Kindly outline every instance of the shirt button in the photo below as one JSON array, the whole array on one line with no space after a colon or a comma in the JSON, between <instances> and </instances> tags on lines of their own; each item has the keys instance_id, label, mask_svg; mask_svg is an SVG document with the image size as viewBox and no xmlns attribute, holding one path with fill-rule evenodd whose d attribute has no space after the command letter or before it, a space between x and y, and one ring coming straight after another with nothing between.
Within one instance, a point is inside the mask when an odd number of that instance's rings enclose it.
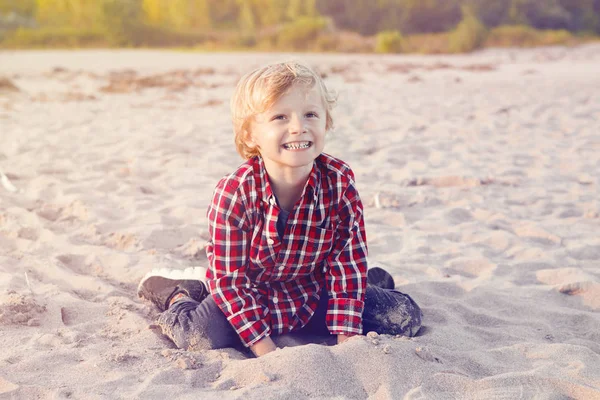
<instances>
[{"instance_id":1,"label":"shirt button","mask_svg":"<svg viewBox=\"0 0 600 400\"><path fill-rule=\"evenodd\" d=\"M267 238L267 242L269 245L273 245L274 244L274 240L270 238L268 240Z\"/></svg>"},{"instance_id":2,"label":"shirt button","mask_svg":"<svg viewBox=\"0 0 600 400\"><path fill-rule=\"evenodd\" d=\"M274 197L271 197L270 200L270 204L274 206L276 203L276 201Z\"/></svg>"},{"instance_id":3,"label":"shirt button","mask_svg":"<svg viewBox=\"0 0 600 400\"><path fill-rule=\"evenodd\" d=\"M287 267L284 266L281 266L280 265L279 270L283 270Z\"/></svg>"},{"instance_id":4,"label":"shirt button","mask_svg":"<svg viewBox=\"0 0 600 400\"><path fill-rule=\"evenodd\" d=\"M277 304L279 300L278 299L277 297L273 297L272 300L273 303L276 304Z\"/></svg>"}]
</instances>

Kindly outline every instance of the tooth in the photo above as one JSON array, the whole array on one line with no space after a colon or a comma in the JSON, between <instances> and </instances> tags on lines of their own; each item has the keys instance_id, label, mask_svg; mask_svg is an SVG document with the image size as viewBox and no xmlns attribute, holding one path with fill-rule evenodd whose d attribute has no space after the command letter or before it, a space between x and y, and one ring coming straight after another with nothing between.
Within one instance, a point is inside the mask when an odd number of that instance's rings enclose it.
<instances>
[{"instance_id":1,"label":"tooth","mask_svg":"<svg viewBox=\"0 0 600 400\"><path fill-rule=\"evenodd\" d=\"M287 149L305 149L310 147L310 143L308 142L302 142L304 143L290 144L286 144L283 146Z\"/></svg>"}]
</instances>

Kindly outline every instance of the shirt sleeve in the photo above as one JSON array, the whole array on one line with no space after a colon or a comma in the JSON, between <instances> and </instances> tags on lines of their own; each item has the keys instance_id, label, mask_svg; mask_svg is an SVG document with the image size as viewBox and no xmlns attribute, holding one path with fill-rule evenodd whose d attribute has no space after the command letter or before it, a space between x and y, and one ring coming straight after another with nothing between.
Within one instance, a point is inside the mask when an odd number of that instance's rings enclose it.
<instances>
[{"instance_id":1,"label":"shirt sleeve","mask_svg":"<svg viewBox=\"0 0 600 400\"><path fill-rule=\"evenodd\" d=\"M251 283L246 274L248 263L252 231L243 196L238 184L233 183L224 178L217 186L207 214L210 234L211 238L207 247L207 253L210 266L207 274L209 289L215 301L239 336L243 344L248 347L265 337L271 334L270 325L264 320L269 311L257 301L253 292Z\"/></svg>"},{"instance_id":2,"label":"shirt sleeve","mask_svg":"<svg viewBox=\"0 0 600 400\"><path fill-rule=\"evenodd\" d=\"M327 326L331 334L362 334L362 315L364 307L364 297L366 289L367 259L367 247L363 216L363 205L354 186L350 185L343 195L340 205L338 225L336 229L334 246L328 258L327 287L330 298L328 305L326 320Z\"/></svg>"}]
</instances>

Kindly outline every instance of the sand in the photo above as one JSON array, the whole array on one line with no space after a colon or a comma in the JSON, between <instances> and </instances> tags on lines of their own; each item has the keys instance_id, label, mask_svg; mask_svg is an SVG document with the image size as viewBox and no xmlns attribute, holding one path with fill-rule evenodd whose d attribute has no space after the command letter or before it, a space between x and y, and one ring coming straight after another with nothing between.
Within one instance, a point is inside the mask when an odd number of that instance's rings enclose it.
<instances>
[{"instance_id":1,"label":"sand","mask_svg":"<svg viewBox=\"0 0 600 400\"><path fill-rule=\"evenodd\" d=\"M227 101L240 74L264 62L289 58L281 54L199 54L153 51L0 51L0 305L0 399L133 399L600 399L600 44L569 48L488 50L471 55L449 56L299 55L326 76L326 83L339 93L335 130L327 138L326 151L347 161L353 167L365 206L370 263L382 265L395 276L399 290L410 294L424 309L424 326L417 338L356 337L339 346L310 345L285 347L257 360L231 349L197 352L180 351L149 328L158 311L135 296L139 279L153 267L181 268L205 264L206 210L216 181L242 163L234 148Z\"/></svg>"}]
</instances>

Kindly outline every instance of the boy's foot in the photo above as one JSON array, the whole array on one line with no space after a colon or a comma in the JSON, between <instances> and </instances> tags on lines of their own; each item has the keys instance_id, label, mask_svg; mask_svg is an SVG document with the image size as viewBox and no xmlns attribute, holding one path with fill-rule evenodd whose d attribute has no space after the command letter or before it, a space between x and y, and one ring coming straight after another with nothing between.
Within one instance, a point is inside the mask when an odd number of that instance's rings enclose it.
<instances>
[{"instance_id":1,"label":"boy's foot","mask_svg":"<svg viewBox=\"0 0 600 400\"><path fill-rule=\"evenodd\" d=\"M191 267L181 270L162 268L154 269L146 274L138 286L138 296L150 301L157 306L159 310L164 311L168 308L175 297L189 297L196 301L200 302L206 298L208 294L208 290L202 281L206 278L206 268L200 267Z\"/></svg>"},{"instance_id":2,"label":"boy's foot","mask_svg":"<svg viewBox=\"0 0 600 400\"><path fill-rule=\"evenodd\" d=\"M395 283L393 277L388 272L383 269L379 267L368 268L367 275L367 283L384 289L395 289Z\"/></svg>"}]
</instances>

